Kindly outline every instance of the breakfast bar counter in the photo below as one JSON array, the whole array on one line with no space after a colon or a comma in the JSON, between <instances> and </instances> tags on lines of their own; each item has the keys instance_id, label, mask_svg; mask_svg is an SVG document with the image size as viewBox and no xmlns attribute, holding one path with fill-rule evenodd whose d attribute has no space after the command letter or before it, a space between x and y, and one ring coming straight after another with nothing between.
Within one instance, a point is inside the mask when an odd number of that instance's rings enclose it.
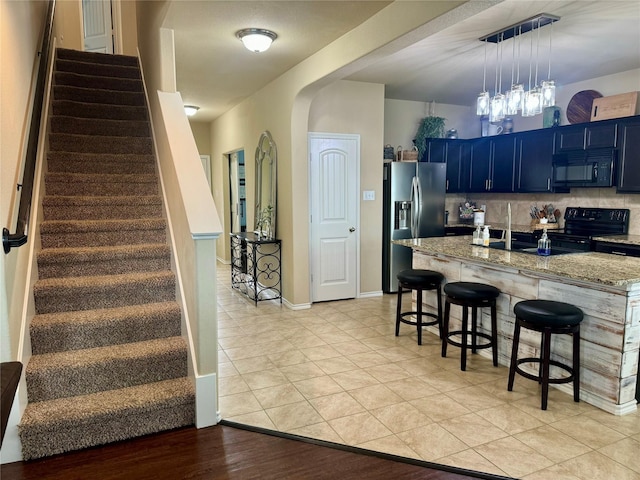
<instances>
[{"instance_id":1,"label":"breakfast bar counter","mask_svg":"<svg viewBox=\"0 0 640 480\"><path fill-rule=\"evenodd\" d=\"M471 245L471 236L458 236L400 240L393 242L413 249L413 268L431 269L443 273L447 282L460 281L472 281L490 284L500 289L502 293L498 299L499 362L507 367L510 359L514 322L513 307L518 301L530 299L544 299L566 302L581 308L585 315L581 330L581 399L611 413L620 415L635 411L637 407L636 392L640 343L640 259L595 252L575 253L545 257L530 254ZM552 357L571 364L571 338L565 335L553 340ZM520 339L520 351L529 356L537 356L539 348L539 336L533 333ZM426 311L435 311L436 296L424 294L423 303ZM451 313L453 326L460 323L460 309L454 308ZM491 324L484 311L480 320L480 331ZM572 388L561 384L559 388L569 393ZM434 327L428 327L435 333Z\"/></svg>"}]
</instances>

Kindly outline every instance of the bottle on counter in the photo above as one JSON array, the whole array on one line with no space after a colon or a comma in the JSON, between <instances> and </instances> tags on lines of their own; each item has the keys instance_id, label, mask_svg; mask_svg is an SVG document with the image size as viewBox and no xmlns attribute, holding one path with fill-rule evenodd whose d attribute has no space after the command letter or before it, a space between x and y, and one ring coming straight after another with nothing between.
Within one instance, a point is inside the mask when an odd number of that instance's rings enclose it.
<instances>
[{"instance_id":1,"label":"bottle on counter","mask_svg":"<svg viewBox=\"0 0 640 480\"><path fill-rule=\"evenodd\" d=\"M481 227L478 225L473 233L473 237L472 242L473 245L482 245L481 231Z\"/></svg>"},{"instance_id":2,"label":"bottle on counter","mask_svg":"<svg viewBox=\"0 0 640 480\"><path fill-rule=\"evenodd\" d=\"M538 255L547 256L551 255L551 244L547 234L547 229L545 228L541 237L538 241L538 245L537 250Z\"/></svg>"},{"instance_id":3,"label":"bottle on counter","mask_svg":"<svg viewBox=\"0 0 640 480\"><path fill-rule=\"evenodd\" d=\"M482 235L482 244L485 246L489 246L490 233L487 225L485 225L484 228Z\"/></svg>"}]
</instances>

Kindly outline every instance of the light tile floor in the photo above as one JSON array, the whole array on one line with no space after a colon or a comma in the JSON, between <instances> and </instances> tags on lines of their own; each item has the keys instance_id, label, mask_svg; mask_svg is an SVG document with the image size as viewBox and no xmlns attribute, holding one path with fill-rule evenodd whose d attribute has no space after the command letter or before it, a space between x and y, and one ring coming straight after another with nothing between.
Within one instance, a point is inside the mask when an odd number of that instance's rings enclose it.
<instances>
[{"instance_id":1,"label":"light tile floor","mask_svg":"<svg viewBox=\"0 0 640 480\"><path fill-rule=\"evenodd\" d=\"M584 402L574 403L572 396L551 388L548 411L541 411L538 384L518 376L512 393L506 390L508 368L492 366L490 360L479 355L470 356L466 373L459 370L459 349L450 347L447 358L441 358L439 338L426 332L419 347L414 328L402 324L399 338L394 336L396 295L385 295L381 297L313 304L312 309L293 311L274 301L261 302L258 307L230 287L229 267L218 263L220 410L223 419L260 427L473 470L531 480L640 480L640 412L620 417L604 412Z\"/></svg>"}]
</instances>

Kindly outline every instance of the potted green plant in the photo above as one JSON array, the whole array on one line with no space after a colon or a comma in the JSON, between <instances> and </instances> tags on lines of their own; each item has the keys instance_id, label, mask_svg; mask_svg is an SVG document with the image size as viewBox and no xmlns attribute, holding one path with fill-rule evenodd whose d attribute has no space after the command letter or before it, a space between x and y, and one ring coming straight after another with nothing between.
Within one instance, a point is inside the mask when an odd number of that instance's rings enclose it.
<instances>
[{"instance_id":1,"label":"potted green plant","mask_svg":"<svg viewBox=\"0 0 640 480\"><path fill-rule=\"evenodd\" d=\"M445 131L445 118L434 116L427 116L421 120L415 136L414 143L419 152L419 159L422 159L426 153L427 149L427 141L431 138L443 138Z\"/></svg>"}]
</instances>

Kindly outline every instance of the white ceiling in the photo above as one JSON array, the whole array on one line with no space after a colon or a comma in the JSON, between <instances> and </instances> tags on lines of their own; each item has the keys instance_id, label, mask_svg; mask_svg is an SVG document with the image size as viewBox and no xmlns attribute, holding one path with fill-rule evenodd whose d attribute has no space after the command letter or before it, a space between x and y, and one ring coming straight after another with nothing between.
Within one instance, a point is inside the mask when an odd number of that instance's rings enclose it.
<instances>
[{"instance_id":1,"label":"white ceiling","mask_svg":"<svg viewBox=\"0 0 640 480\"><path fill-rule=\"evenodd\" d=\"M488 7L480 13L438 32L347 77L351 80L386 84L386 98L464 105L472 105L481 89L485 47L478 39L543 12L562 17L553 25L551 75L559 86L611 74L640 68L640 0L554 0L550 1L506 0L502 3L484 2ZM388 1L195 1L171 1L163 27L174 29L176 54L177 86L186 103L199 105L201 109L193 120L204 121L212 120L293 66L361 23L387 5ZM267 53L255 54L244 49L235 35L236 31L250 26L274 30L279 36ZM540 28L540 42L538 79L547 78L550 26ZM511 83L512 41L505 41L503 54L502 91ZM526 34L521 43L520 78L528 85L530 45ZM494 92L495 44L489 44L488 53L487 89ZM535 60L536 36L534 40L534 66Z\"/></svg>"}]
</instances>

